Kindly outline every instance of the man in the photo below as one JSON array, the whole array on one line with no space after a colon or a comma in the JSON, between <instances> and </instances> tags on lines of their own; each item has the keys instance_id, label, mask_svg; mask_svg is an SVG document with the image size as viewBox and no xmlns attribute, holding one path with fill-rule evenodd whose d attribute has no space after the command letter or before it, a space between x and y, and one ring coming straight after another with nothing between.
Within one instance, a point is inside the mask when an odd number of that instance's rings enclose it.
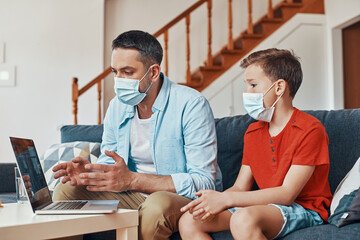
<instances>
[{"instance_id":1,"label":"man","mask_svg":"<svg viewBox=\"0 0 360 240\"><path fill-rule=\"evenodd\" d=\"M104 120L104 130L101 149L102 153L97 164L89 164L87 159L78 157L67 163L63 163L54 167L52 171L57 171L55 178L63 177L62 183L70 182L70 184L59 184L54 193L54 200L67 199L120 199L119 208L139 209L140 220L139 235L140 239L168 239L170 235L178 230L177 224L181 215L180 208L195 198L194 193L201 189L221 189L221 174L217 165L216 155L217 151L215 127L213 114L207 100L198 92L190 88L172 83L165 75L160 72L160 66L162 59L162 48L158 41L150 34L140 31L129 31L120 35L113 41L111 65L115 82L114 88L117 96L111 101Z\"/></svg>"}]
</instances>

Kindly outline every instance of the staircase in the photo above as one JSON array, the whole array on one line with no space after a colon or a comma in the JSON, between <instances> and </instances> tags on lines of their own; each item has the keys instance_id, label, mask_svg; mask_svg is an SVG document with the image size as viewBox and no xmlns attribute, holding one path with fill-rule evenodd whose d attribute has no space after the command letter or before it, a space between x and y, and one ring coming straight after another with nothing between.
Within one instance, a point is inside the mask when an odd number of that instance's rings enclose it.
<instances>
[{"instance_id":1,"label":"staircase","mask_svg":"<svg viewBox=\"0 0 360 240\"><path fill-rule=\"evenodd\" d=\"M220 51L212 56L212 65L210 65L206 62L192 73L190 79L186 84L187 85L196 89L202 91L237 62L249 53L260 43L274 32L282 25L298 13L324 13L324 8L323 1L311 0L294 1L285 1L276 6L274 9L269 8L268 14L264 16L234 39L220 50Z\"/></svg>"},{"instance_id":2,"label":"staircase","mask_svg":"<svg viewBox=\"0 0 360 240\"><path fill-rule=\"evenodd\" d=\"M186 85L199 91L203 90L236 63L245 56L260 43L274 32L297 13L324 13L324 0L284 0L273 8L272 6L272 0L267 0L268 8L267 14L254 23L252 19L252 0L248 0L247 4L248 10L248 27L238 36L234 38L232 35L232 17L233 13L232 6L232 0L228 0L228 41L220 51L213 54L211 49L212 41L212 27L211 23L212 15L212 0L200 0L171 21L153 35L158 38L159 36L163 35L164 42L163 46L164 50L164 71L166 76L168 72L168 36L170 28L180 21L185 19L186 29ZM207 4L207 58L203 65L191 72L190 67L190 14L205 3ZM111 71L110 66L102 73L89 83L79 90L77 78L73 78L72 98L73 104L74 124L77 124L77 103L79 96L91 87L96 84L98 85L98 123L100 124L102 119L101 112L101 82ZM261 0L265 3L267 1Z\"/></svg>"}]
</instances>

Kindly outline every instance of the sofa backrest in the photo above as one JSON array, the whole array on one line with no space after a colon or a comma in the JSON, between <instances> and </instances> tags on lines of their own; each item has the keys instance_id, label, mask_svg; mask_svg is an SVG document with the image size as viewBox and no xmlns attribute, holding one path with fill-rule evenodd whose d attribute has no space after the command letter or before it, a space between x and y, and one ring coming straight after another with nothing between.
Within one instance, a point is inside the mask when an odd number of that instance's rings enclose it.
<instances>
[{"instance_id":1,"label":"sofa backrest","mask_svg":"<svg viewBox=\"0 0 360 240\"><path fill-rule=\"evenodd\" d=\"M16 167L16 163L0 163L0 193L5 193L14 192L16 191L15 186L15 172L14 168Z\"/></svg>"},{"instance_id":2,"label":"sofa backrest","mask_svg":"<svg viewBox=\"0 0 360 240\"><path fill-rule=\"evenodd\" d=\"M329 146L330 164L329 181L332 193L334 192L338 184L355 163L360 156L360 109L352 109L354 110L310 111L304 111L319 119L325 127L329 138ZM218 142L218 163L222 172L224 189L231 187L235 181L241 165L243 149L243 137L250 123L255 121L247 115L240 115L238 116L215 119ZM103 129L103 125L68 125L61 128L61 142L67 142L80 141L101 142Z\"/></svg>"}]
</instances>

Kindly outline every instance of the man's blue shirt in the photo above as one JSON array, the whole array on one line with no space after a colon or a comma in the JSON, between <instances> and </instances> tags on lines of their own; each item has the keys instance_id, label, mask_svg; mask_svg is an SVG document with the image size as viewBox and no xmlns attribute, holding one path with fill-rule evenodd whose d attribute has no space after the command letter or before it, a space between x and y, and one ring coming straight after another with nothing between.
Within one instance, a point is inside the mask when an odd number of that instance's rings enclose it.
<instances>
[{"instance_id":1,"label":"man's blue shirt","mask_svg":"<svg viewBox=\"0 0 360 240\"><path fill-rule=\"evenodd\" d=\"M160 81L163 81L161 89L152 107L153 113L151 117L150 134L150 144L151 154L156 170L157 175L169 175L172 177L176 191L180 195L194 199L195 197L194 193L202 189L211 189L222 190L221 178L221 174L220 170L217 166L217 144L214 117L211 109L207 100L197 91L188 87L176 84L170 81L165 75L161 74ZM123 158L131 171L136 171L130 155L130 137L131 121L135 113L135 107L121 103L116 96L110 103L104 121L104 129L101 148L101 155L96 163L113 164L114 160L104 154L104 150L114 151Z\"/></svg>"}]
</instances>

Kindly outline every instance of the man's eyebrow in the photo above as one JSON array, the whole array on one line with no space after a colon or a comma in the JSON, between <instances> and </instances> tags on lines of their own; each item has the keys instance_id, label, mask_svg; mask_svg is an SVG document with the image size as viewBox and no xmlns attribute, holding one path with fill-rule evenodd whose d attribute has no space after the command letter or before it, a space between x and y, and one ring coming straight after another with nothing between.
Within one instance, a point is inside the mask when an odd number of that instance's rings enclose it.
<instances>
[{"instance_id":1,"label":"man's eyebrow","mask_svg":"<svg viewBox=\"0 0 360 240\"><path fill-rule=\"evenodd\" d=\"M124 67L123 67L119 69L120 71L123 70L131 70L136 69L134 67L130 66L126 66ZM116 70L114 67L110 66L110 67L112 70Z\"/></svg>"}]
</instances>

